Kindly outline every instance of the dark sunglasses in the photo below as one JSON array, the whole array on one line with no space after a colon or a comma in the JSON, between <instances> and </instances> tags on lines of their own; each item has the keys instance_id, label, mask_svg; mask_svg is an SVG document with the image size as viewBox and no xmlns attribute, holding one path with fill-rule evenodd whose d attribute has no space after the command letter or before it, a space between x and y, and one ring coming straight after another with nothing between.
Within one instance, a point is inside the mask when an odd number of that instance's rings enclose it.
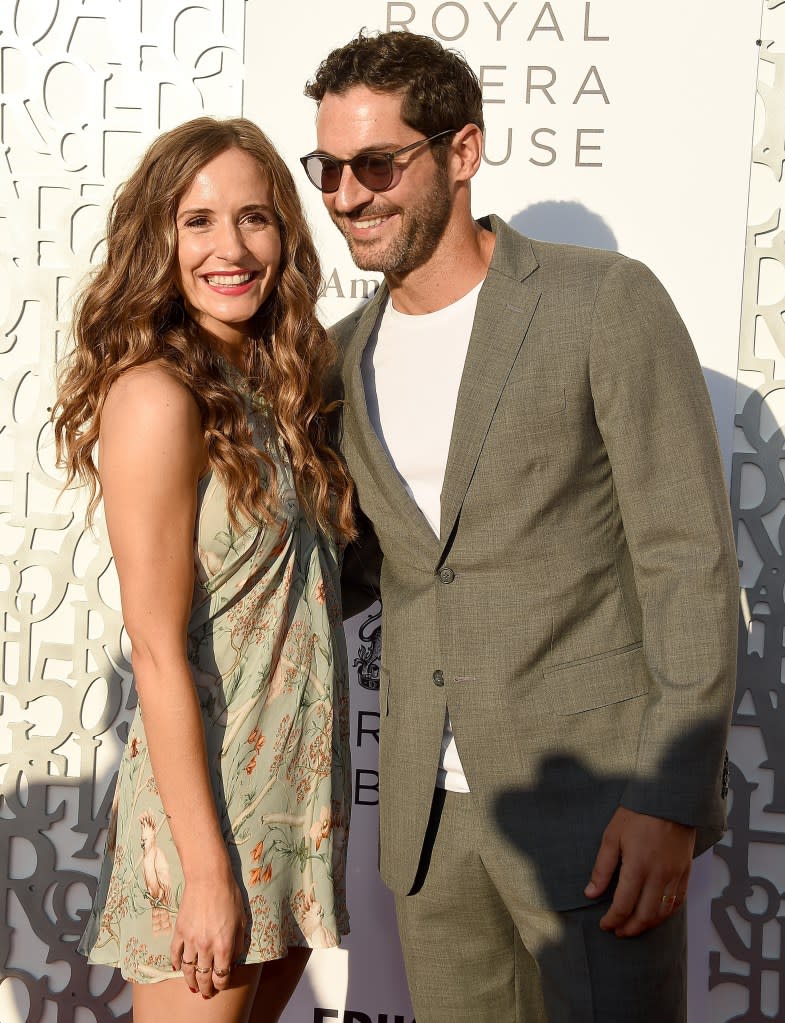
<instances>
[{"instance_id":1,"label":"dark sunglasses","mask_svg":"<svg viewBox=\"0 0 785 1023\"><path fill-rule=\"evenodd\" d=\"M319 152L314 152L299 159L313 185L324 193L335 193L339 188L343 170L346 165L350 166L355 177L360 184L374 192L384 191L392 186L395 172L394 162L397 157L451 134L455 134L456 129L448 129L432 136L417 141L392 152L368 152L362 153L348 160L341 160Z\"/></svg>"}]
</instances>

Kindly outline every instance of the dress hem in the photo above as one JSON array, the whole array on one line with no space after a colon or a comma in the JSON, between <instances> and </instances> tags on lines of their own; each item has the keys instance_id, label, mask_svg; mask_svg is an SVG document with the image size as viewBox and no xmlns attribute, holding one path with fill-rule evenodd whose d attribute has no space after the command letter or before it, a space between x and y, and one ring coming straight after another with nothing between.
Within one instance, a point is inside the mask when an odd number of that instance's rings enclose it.
<instances>
[{"instance_id":1,"label":"dress hem","mask_svg":"<svg viewBox=\"0 0 785 1023\"><path fill-rule=\"evenodd\" d=\"M124 980L131 983L152 984L184 977L183 972L174 970L170 973L163 973L157 977L146 976L142 977L129 974L123 971L122 964L114 960L93 958L93 951L86 951L82 947L78 948L79 953L86 957L89 965L94 966L104 966L119 970ZM349 928L338 932L338 940L335 946L312 946L307 943L291 943L286 946L286 952L282 955L274 955L263 958L256 953L251 954L234 965L262 965L266 962L272 962L287 957L290 949L299 948L317 951L340 947L342 938L347 936L350 932Z\"/></svg>"}]
</instances>

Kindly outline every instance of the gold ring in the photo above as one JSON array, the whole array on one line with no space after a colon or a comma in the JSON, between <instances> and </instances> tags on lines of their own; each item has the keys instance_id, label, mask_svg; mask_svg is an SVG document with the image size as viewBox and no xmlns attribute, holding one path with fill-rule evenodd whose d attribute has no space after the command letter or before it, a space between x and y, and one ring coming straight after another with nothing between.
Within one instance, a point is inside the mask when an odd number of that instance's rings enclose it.
<instances>
[{"instance_id":1,"label":"gold ring","mask_svg":"<svg viewBox=\"0 0 785 1023\"><path fill-rule=\"evenodd\" d=\"M208 968L200 968L197 964L195 967L195 972L201 974L207 974L212 973L212 967Z\"/></svg>"},{"instance_id":2,"label":"gold ring","mask_svg":"<svg viewBox=\"0 0 785 1023\"><path fill-rule=\"evenodd\" d=\"M218 978L223 978L229 975L231 971L231 967L224 969L218 969L214 967L212 971Z\"/></svg>"},{"instance_id":3,"label":"gold ring","mask_svg":"<svg viewBox=\"0 0 785 1023\"><path fill-rule=\"evenodd\" d=\"M679 897L676 895L668 895L666 894L662 896L661 902L666 903L675 903Z\"/></svg>"},{"instance_id":4,"label":"gold ring","mask_svg":"<svg viewBox=\"0 0 785 1023\"><path fill-rule=\"evenodd\" d=\"M181 959L181 965L191 966L195 966L197 961L198 960L190 961L183 959Z\"/></svg>"}]
</instances>

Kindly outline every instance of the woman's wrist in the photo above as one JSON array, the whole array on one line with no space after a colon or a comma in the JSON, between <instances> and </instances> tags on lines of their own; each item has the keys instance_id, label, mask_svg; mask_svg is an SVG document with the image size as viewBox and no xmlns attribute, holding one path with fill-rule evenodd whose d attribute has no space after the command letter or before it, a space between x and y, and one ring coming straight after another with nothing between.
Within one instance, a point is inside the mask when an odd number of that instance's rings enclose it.
<instances>
[{"instance_id":1,"label":"woman's wrist","mask_svg":"<svg viewBox=\"0 0 785 1023\"><path fill-rule=\"evenodd\" d=\"M214 835L199 835L189 834L187 842L180 843L175 839L176 846L186 882L211 881L220 880L223 875L229 877L233 876L228 850L219 831Z\"/></svg>"}]
</instances>

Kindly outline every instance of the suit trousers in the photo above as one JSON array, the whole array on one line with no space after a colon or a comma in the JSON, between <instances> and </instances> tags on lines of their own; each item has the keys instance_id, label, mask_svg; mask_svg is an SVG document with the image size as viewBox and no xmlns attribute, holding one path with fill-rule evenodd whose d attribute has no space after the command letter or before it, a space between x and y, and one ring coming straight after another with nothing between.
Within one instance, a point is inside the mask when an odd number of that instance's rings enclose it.
<instances>
[{"instance_id":1,"label":"suit trousers","mask_svg":"<svg viewBox=\"0 0 785 1023\"><path fill-rule=\"evenodd\" d=\"M483 857L484 835L489 825L478 812L471 794L436 791L418 875L410 894L396 897L396 910L409 986L417 1023L686 1023L686 911L679 908L662 924L635 938L619 938L600 929L599 922L611 899L561 913L528 906L516 890L515 878L497 869Z\"/></svg>"}]
</instances>

